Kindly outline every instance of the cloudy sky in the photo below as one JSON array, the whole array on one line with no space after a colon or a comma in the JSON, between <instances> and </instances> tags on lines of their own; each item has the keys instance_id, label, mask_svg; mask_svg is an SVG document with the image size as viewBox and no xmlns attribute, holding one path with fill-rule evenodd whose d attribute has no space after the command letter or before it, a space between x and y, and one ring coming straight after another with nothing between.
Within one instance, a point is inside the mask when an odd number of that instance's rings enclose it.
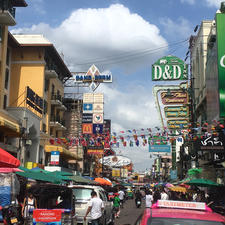
<instances>
[{"instance_id":1,"label":"cloudy sky","mask_svg":"<svg viewBox=\"0 0 225 225\"><path fill-rule=\"evenodd\" d=\"M151 81L151 66L157 59L166 55L172 54L184 59L188 48L188 39L193 33L195 26L200 24L202 20L212 20L220 4L221 0L116 0L25 0L28 4L27 8L17 8L16 17L17 25L11 29L11 33L21 33L42 34L54 44L60 54L63 53L66 64L72 72L82 71L86 72L93 63L99 68L100 72L109 71L113 74L113 84L101 84L96 91L105 93L105 113L104 118L112 120L112 131L119 133L120 131L145 128L153 128L160 124L159 117L156 110L155 101L152 95L152 89L153 85L169 84L164 82L157 83ZM132 148L125 147L116 150L120 154L129 156L133 161L137 170L144 170L151 168L152 160L149 156L148 149L140 147Z\"/></svg>"}]
</instances>

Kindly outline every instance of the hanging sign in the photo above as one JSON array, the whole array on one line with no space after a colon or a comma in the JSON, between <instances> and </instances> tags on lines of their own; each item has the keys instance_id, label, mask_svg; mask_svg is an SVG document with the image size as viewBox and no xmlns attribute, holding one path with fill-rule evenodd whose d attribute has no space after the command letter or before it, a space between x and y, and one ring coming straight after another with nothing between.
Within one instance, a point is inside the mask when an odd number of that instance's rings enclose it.
<instances>
[{"instance_id":1,"label":"hanging sign","mask_svg":"<svg viewBox=\"0 0 225 225\"><path fill-rule=\"evenodd\" d=\"M166 56L161 58L156 62L156 63L152 65L152 80L155 81L166 81L183 80L187 80L188 78L188 68L187 64L184 63L184 61L175 56Z\"/></svg>"},{"instance_id":2,"label":"hanging sign","mask_svg":"<svg viewBox=\"0 0 225 225\"><path fill-rule=\"evenodd\" d=\"M177 91L170 91L172 92L167 93L169 92L162 92L161 95L162 103L165 105L172 105L187 104L188 102L188 97L187 92Z\"/></svg>"},{"instance_id":3,"label":"hanging sign","mask_svg":"<svg viewBox=\"0 0 225 225\"><path fill-rule=\"evenodd\" d=\"M102 146L88 146L87 154L88 153L90 155L103 155L104 153L104 147Z\"/></svg>"},{"instance_id":4,"label":"hanging sign","mask_svg":"<svg viewBox=\"0 0 225 225\"><path fill-rule=\"evenodd\" d=\"M103 132L103 124L93 124L93 133L96 134L102 134Z\"/></svg>"},{"instance_id":5,"label":"hanging sign","mask_svg":"<svg viewBox=\"0 0 225 225\"><path fill-rule=\"evenodd\" d=\"M181 117L184 118L189 116L188 109L188 107L186 106L167 106L169 107L165 107L164 110L166 118L177 118Z\"/></svg>"},{"instance_id":6,"label":"hanging sign","mask_svg":"<svg viewBox=\"0 0 225 225\"><path fill-rule=\"evenodd\" d=\"M170 153L171 151L171 145L149 145L149 152L155 152L160 153L158 152L163 153Z\"/></svg>"},{"instance_id":7,"label":"hanging sign","mask_svg":"<svg viewBox=\"0 0 225 225\"><path fill-rule=\"evenodd\" d=\"M93 104L91 103L84 103L83 106L83 112L86 113L92 113L93 111Z\"/></svg>"},{"instance_id":8,"label":"hanging sign","mask_svg":"<svg viewBox=\"0 0 225 225\"><path fill-rule=\"evenodd\" d=\"M188 127L188 120L184 120L186 119L182 120L169 120L167 121L167 125L168 129L187 129Z\"/></svg>"}]
</instances>

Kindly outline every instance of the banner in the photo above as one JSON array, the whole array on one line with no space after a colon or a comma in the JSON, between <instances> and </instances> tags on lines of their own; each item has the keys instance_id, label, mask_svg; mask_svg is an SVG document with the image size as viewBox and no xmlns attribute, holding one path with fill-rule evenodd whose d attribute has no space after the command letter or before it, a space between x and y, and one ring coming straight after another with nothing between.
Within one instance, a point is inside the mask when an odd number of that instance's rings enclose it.
<instances>
[{"instance_id":1,"label":"banner","mask_svg":"<svg viewBox=\"0 0 225 225\"><path fill-rule=\"evenodd\" d=\"M224 118L225 116L225 14L223 13L217 13L216 15L216 19L217 39L217 44L218 64L218 78L219 96L220 114L220 118Z\"/></svg>"},{"instance_id":2,"label":"banner","mask_svg":"<svg viewBox=\"0 0 225 225\"><path fill-rule=\"evenodd\" d=\"M37 224L48 225L48 224L55 225L61 225L62 211L61 209L55 209L51 210L45 209L34 209L33 214L33 224Z\"/></svg>"}]
</instances>

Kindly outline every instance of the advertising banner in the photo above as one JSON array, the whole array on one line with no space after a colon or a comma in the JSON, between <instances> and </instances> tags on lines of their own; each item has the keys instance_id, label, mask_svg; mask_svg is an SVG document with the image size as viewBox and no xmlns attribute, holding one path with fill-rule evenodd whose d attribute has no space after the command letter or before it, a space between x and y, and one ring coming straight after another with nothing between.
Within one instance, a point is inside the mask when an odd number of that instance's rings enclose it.
<instances>
[{"instance_id":1,"label":"advertising banner","mask_svg":"<svg viewBox=\"0 0 225 225\"><path fill-rule=\"evenodd\" d=\"M156 63L152 65L152 80L155 81L166 81L183 80L187 80L188 78L188 68L187 64L184 63L184 61L175 56L166 56L161 58L156 62Z\"/></svg>"},{"instance_id":2,"label":"advertising banner","mask_svg":"<svg viewBox=\"0 0 225 225\"><path fill-rule=\"evenodd\" d=\"M87 152L89 155L103 155L104 153L104 147L102 146L89 146Z\"/></svg>"},{"instance_id":3,"label":"advertising banner","mask_svg":"<svg viewBox=\"0 0 225 225\"><path fill-rule=\"evenodd\" d=\"M216 19L217 41L218 67L218 77L219 95L220 115L220 118L224 118L225 116L225 31L225 13L217 13L216 15Z\"/></svg>"},{"instance_id":4,"label":"advertising banner","mask_svg":"<svg viewBox=\"0 0 225 225\"><path fill-rule=\"evenodd\" d=\"M35 209L33 212L33 224L38 224L47 225L51 224L52 225L61 225L62 210L60 209L55 209L51 210L45 209Z\"/></svg>"},{"instance_id":5,"label":"advertising banner","mask_svg":"<svg viewBox=\"0 0 225 225\"><path fill-rule=\"evenodd\" d=\"M166 92L161 92L161 96L162 102L164 105L174 105L187 104L188 102L188 97L187 92L175 91L171 91L170 93Z\"/></svg>"},{"instance_id":6,"label":"advertising banner","mask_svg":"<svg viewBox=\"0 0 225 225\"><path fill-rule=\"evenodd\" d=\"M103 113L103 106L104 108L103 103L94 103L93 106L93 113Z\"/></svg>"},{"instance_id":7,"label":"advertising banner","mask_svg":"<svg viewBox=\"0 0 225 225\"><path fill-rule=\"evenodd\" d=\"M188 107L186 106L167 106L169 107L165 107L164 110L166 118L181 118L179 117L185 118L189 116Z\"/></svg>"},{"instance_id":8,"label":"advertising banner","mask_svg":"<svg viewBox=\"0 0 225 225\"><path fill-rule=\"evenodd\" d=\"M91 103L84 103L83 106L83 112L86 113L93 113L93 104Z\"/></svg>"},{"instance_id":9,"label":"advertising banner","mask_svg":"<svg viewBox=\"0 0 225 225\"><path fill-rule=\"evenodd\" d=\"M93 103L94 102L93 97L93 93L84 93L83 96L83 103Z\"/></svg>"},{"instance_id":10,"label":"advertising banner","mask_svg":"<svg viewBox=\"0 0 225 225\"><path fill-rule=\"evenodd\" d=\"M93 125L91 124L86 123L82 124L82 133L85 134L92 134L93 132Z\"/></svg>"},{"instance_id":11,"label":"advertising banner","mask_svg":"<svg viewBox=\"0 0 225 225\"><path fill-rule=\"evenodd\" d=\"M167 125L168 129L187 129L188 127L188 120L182 119L184 120L180 119L181 120L176 119L178 120L169 120L167 121Z\"/></svg>"},{"instance_id":12,"label":"advertising banner","mask_svg":"<svg viewBox=\"0 0 225 225\"><path fill-rule=\"evenodd\" d=\"M103 132L103 124L93 124L93 133L96 134L102 134Z\"/></svg>"},{"instance_id":13,"label":"advertising banner","mask_svg":"<svg viewBox=\"0 0 225 225\"><path fill-rule=\"evenodd\" d=\"M92 123L93 119L93 114L89 113L83 113L82 116L82 123Z\"/></svg>"},{"instance_id":14,"label":"advertising banner","mask_svg":"<svg viewBox=\"0 0 225 225\"><path fill-rule=\"evenodd\" d=\"M60 153L59 151L52 151L51 153L50 164L53 165L59 165L59 161Z\"/></svg>"},{"instance_id":15,"label":"advertising banner","mask_svg":"<svg viewBox=\"0 0 225 225\"><path fill-rule=\"evenodd\" d=\"M120 169L114 169L116 168L112 169L112 177L120 177Z\"/></svg>"},{"instance_id":16,"label":"advertising banner","mask_svg":"<svg viewBox=\"0 0 225 225\"><path fill-rule=\"evenodd\" d=\"M104 120L103 118L103 114L98 113L94 113L93 116L93 123L96 124L103 124Z\"/></svg>"},{"instance_id":17,"label":"advertising banner","mask_svg":"<svg viewBox=\"0 0 225 225\"><path fill-rule=\"evenodd\" d=\"M149 152L157 152L166 153L170 153L171 151L171 145L149 145Z\"/></svg>"}]
</instances>

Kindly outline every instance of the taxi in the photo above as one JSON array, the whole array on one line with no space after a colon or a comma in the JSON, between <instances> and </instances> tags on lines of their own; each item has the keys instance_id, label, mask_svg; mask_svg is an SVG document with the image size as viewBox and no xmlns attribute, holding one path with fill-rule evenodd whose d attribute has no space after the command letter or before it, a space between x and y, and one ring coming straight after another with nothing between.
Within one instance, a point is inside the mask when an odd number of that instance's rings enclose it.
<instances>
[{"instance_id":1,"label":"taxi","mask_svg":"<svg viewBox=\"0 0 225 225\"><path fill-rule=\"evenodd\" d=\"M136 225L225 225L225 217L219 214L215 213L208 207L207 207L205 203L201 202L196 202L176 201L162 200L158 200L157 203L153 204L152 208L146 208L142 217L137 221Z\"/></svg>"}]
</instances>

